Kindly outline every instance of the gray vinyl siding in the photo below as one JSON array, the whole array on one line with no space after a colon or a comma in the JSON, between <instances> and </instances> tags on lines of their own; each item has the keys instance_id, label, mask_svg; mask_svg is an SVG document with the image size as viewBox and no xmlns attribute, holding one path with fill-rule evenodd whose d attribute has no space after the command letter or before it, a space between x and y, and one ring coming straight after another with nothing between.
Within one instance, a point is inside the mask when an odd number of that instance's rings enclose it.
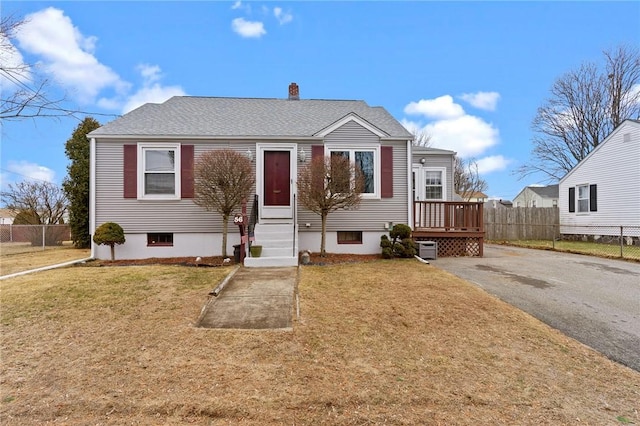
<instances>
[{"instance_id":1,"label":"gray vinyl siding","mask_svg":"<svg viewBox=\"0 0 640 426\"><path fill-rule=\"evenodd\" d=\"M587 157L559 182L559 198L560 220L561 225L578 226L640 226L640 123L628 120L624 122ZM590 212L568 212L568 188L580 185L593 185L597 185L597 212ZM600 231L594 229L578 231L574 228L560 230L565 233L596 233ZM625 134L629 135L625 142Z\"/></svg>"},{"instance_id":2,"label":"gray vinyl siding","mask_svg":"<svg viewBox=\"0 0 640 426\"><path fill-rule=\"evenodd\" d=\"M96 226L108 221L119 223L127 233L170 232L174 233L187 232L222 232L222 217L216 212L209 212L193 203L192 199L162 201L127 199L123 199L123 144L138 144L138 140L96 141ZM238 141L228 142L212 141L166 140L158 139L150 142L167 142L194 145L195 162L200 154L211 149L233 148L243 153L249 148L255 153L255 141ZM236 232L231 222L228 232Z\"/></svg>"},{"instance_id":3,"label":"gray vinyl siding","mask_svg":"<svg viewBox=\"0 0 640 426\"><path fill-rule=\"evenodd\" d=\"M359 145L376 144L393 147L393 198L363 199L356 209L348 211L340 210L330 213L327 220L327 231L375 231L386 232L383 226L384 222L403 223L408 223L407 145L406 140L391 141L387 140L381 142L379 137L352 120L324 137L325 144L344 144L354 148ZM318 232L322 229L320 216L306 210L300 205L298 216L299 232ZM320 142L301 145L310 153L310 146ZM304 227L306 223L312 224L309 228Z\"/></svg>"},{"instance_id":4,"label":"gray vinyl siding","mask_svg":"<svg viewBox=\"0 0 640 426\"><path fill-rule=\"evenodd\" d=\"M426 159L424 166L428 168L431 167L446 168L446 201L454 201L454 191L453 168L453 155L445 154L427 154L414 152L412 155L412 165L421 165L420 161L422 157Z\"/></svg>"}]
</instances>

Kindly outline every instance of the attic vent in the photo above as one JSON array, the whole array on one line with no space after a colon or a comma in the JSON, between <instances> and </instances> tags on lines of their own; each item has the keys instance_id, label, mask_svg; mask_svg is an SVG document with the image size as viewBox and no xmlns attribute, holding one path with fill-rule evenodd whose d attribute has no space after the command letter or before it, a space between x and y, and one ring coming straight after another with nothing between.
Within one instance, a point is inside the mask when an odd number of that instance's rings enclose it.
<instances>
[{"instance_id":1,"label":"attic vent","mask_svg":"<svg viewBox=\"0 0 640 426\"><path fill-rule=\"evenodd\" d=\"M626 143L631 141L631 134L629 133L625 133L623 136L623 142Z\"/></svg>"},{"instance_id":2,"label":"attic vent","mask_svg":"<svg viewBox=\"0 0 640 426\"><path fill-rule=\"evenodd\" d=\"M294 82L292 82L289 86L289 94L288 99L291 100L299 100L299 89L298 85Z\"/></svg>"}]
</instances>

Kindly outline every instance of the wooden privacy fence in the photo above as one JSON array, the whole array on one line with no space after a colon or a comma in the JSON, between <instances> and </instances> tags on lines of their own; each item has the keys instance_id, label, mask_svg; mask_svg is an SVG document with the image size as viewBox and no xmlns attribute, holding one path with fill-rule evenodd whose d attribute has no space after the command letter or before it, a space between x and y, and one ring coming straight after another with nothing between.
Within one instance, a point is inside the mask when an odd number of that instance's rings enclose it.
<instances>
[{"instance_id":1,"label":"wooden privacy fence","mask_svg":"<svg viewBox=\"0 0 640 426\"><path fill-rule=\"evenodd\" d=\"M488 208L483 211L485 238L487 240L552 240L558 237L559 211L557 207L544 208L536 207L518 207L516 208Z\"/></svg>"}]
</instances>

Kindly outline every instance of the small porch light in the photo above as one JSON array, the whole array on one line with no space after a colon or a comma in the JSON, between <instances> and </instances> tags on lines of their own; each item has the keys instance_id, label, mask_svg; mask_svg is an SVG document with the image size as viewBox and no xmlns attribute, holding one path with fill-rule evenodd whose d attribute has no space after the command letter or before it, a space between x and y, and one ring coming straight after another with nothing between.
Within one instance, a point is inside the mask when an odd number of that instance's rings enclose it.
<instances>
[{"instance_id":1,"label":"small porch light","mask_svg":"<svg viewBox=\"0 0 640 426\"><path fill-rule=\"evenodd\" d=\"M251 162L253 161L253 153L249 147L245 153L246 158Z\"/></svg>"},{"instance_id":2,"label":"small porch light","mask_svg":"<svg viewBox=\"0 0 640 426\"><path fill-rule=\"evenodd\" d=\"M423 157L420 159L420 162L423 166L426 162L426 158Z\"/></svg>"},{"instance_id":3,"label":"small porch light","mask_svg":"<svg viewBox=\"0 0 640 426\"><path fill-rule=\"evenodd\" d=\"M307 157L306 153L302 147L301 146L298 152L298 157L299 161L304 163L305 162Z\"/></svg>"}]
</instances>

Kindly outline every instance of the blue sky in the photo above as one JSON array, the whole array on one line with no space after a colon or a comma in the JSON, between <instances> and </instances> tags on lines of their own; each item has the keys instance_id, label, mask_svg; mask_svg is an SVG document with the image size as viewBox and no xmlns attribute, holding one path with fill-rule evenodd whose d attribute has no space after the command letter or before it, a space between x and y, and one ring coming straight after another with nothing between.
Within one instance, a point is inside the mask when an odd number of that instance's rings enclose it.
<instances>
[{"instance_id":1,"label":"blue sky","mask_svg":"<svg viewBox=\"0 0 640 426\"><path fill-rule=\"evenodd\" d=\"M28 19L12 41L17 51L2 60L37 64L40 73L48 78L51 98L64 97L67 108L87 111L103 124L146 102L161 102L174 95L285 98L289 82L298 82L301 99L361 99L373 106L382 106L405 125L431 133L433 146L456 151L463 157L476 159L493 198L513 199L524 186L543 182L542 175L519 180L511 171L528 160L531 147L531 121L556 78L588 61L600 63L603 50L625 44L640 47L640 2L205 2L16 2L3 0L2 15ZM2 186L31 177L60 183L66 174L65 143L79 122L74 118L40 119L2 122ZM3 81L3 91L10 88Z\"/></svg>"}]
</instances>

